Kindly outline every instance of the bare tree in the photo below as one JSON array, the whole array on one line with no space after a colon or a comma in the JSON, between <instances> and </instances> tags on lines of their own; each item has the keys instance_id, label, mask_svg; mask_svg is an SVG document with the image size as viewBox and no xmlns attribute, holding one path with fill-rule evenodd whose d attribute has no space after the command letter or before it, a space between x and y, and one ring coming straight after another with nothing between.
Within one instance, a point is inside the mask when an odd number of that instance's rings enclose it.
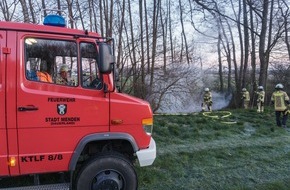
<instances>
[{"instance_id":1,"label":"bare tree","mask_svg":"<svg viewBox=\"0 0 290 190\"><path fill-rule=\"evenodd\" d=\"M279 4L279 8L281 13L281 17L278 21L280 22L282 27L284 27L285 35L284 39L287 49L289 59L290 61L290 44L289 39L290 35L289 34L290 22L289 17L290 19L290 11L288 3L287 4L286 0L282 0L278 2Z\"/></svg>"},{"instance_id":2,"label":"bare tree","mask_svg":"<svg viewBox=\"0 0 290 190\"><path fill-rule=\"evenodd\" d=\"M47 15L46 7L45 0L41 0L41 4L43 11L44 17L48 16ZM41 12L41 14L42 14L42 13Z\"/></svg>"},{"instance_id":3,"label":"bare tree","mask_svg":"<svg viewBox=\"0 0 290 190\"><path fill-rule=\"evenodd\" d=\"M150 84L149 82L150 89L152 88L154 81L154 71L156 56L157 40L158 22L158 18L160 7L160 0L154 0L153 11L153 15L152 20L153 18L153 24L152 35L153 33L152 40L153 41L152 48L151 62L150 79Z\"/></svg>"},{"instance_id":4,"label":"bare tree","mask_svg":"<svg viewBox=\"0 0 290 190\"><path fill-rule=\"evenodd\" d=\"M144 38L144 34L143 29L144 31L143 21L144 23L143 14L143 5L142 0L139 0L139 9L140 27L140 41L141 51L140 56L141 56L140 60L141 68L141 94L142 98L145 98L146 94L145 89L145 78L146 74L145 69L145 57Z\"/></svg>"},{"instance_id":5,"label":"bare tree","mask_svg":"<svg viewBox=\"0 0 290 190\"><path fill-rule=\"evenodd\" d=\"M168 18L169 16L168 20L169 24L168 23L169 27L169 33L170 47L171 55L171 59L172 63L174 61L174 57L173 38L172 31L173 33L172 29L172 25L171 10L171 0L168 0L167 7L168 5Z\"/></svg>"},{"instance_id":6,"label":"bare tree","mask_svg":"<svg viewBox=\"0 0 290 190\"><path fill-rule=\"evenodd\" d=\"M93 14L94 22L93 21L95 32L98 32L99 33L98 27L99 28L97 23L98 21L97 17L97 13L96 8L97 10L96 6L97 8L97 4L95 4L93 0L91 2L91 6Z\"/></svg>"},{"instance_id":7,"label":"bare tree","mask_svg":"<svg viewBox=\"0 0 290 190\"><path fill-rule=\"evenodd\" d=\"M104 29L103 18L104 20L103 15L103 5L102 0L99 0L99 8L100 22L100 32L103 37L104 33Z\"/></svg>"},{"instance_id":8,"label":"bare tree","mask_svg":"<svg viewBox=\"0 0 290 190\"><path fill-rule=\"evenodd\" d=\"M181 2L181 0L179 0L180 14L180 20L182 31L182 36L185 44L184 44L186 52L185 51L186 59L188 64L190 63L189 56L188 46L187 39L185 33L183 19L183 13L184 9L183 11L183 6Z\"/></svg>"},{"instance_id":9,"label":"bare tree","mask_svg":"<svg viewBox=\"0 0 290 190\"><path fill-rule=\"evenodd\" d=\"M25 0L19 0L21 4L23 14L24 20L24 22L30 22L29 14L27 5Z\"/></svg>"},{"instance_id":10,"label":"bare tree","mask_svg":"<svg viewBox=\"0 0 290 190\"><path fill-rule=\"evenodd\" d=\"M76 0L75 4L76 2L76 7L79 13L79 17L81 22L82 29L85 30L84 19L82 12L81 6L80 5L79 0ZM91 9L90 4L91 6L91 0L88 0L88 1L90 12L91 13ZM91 14L90 14L89 20L90 18L90 23L92 23L91 20L92 19ZM92 26L91 28L90 26L90 31L92 31ZM91 26L91 24L89 25Z\"/></svg>"},{"instance_id":11,"label":"bare tree","mask_svg":"<svg viewBox=\"0 0 290 190\"><path fill-rule=\"evenodd\" d=\"M113 14L114 6L113 8L114 2L115 1L111 0L110 3L110 12L108 22L108 26L107 35L108 37L112 37L113 23Z\"/></svg>"},{"instance_id":12,"label":"bare tree","mask_svg":"<svg viewBox=\"0 0 290 190\"><path fill-rule=\"evenodd\" d=\"M31 0L28 0L29 7L32 20L33 23L36 23L37 21L36 16L35 18L35 13L34 6Z\"/></svg>"},{"instance_id":13,"label":"bare tree","mask_svg":"<svg viewBox=\"0 0 290 190\"><path fill-rule=\"evenodd\" d=\"M221 48L221 43L222 39L221 34L219 31L218 38L217 46L218 54L218 63L219 67L218 71L219 73L220 89L219 89L222 93L224 89L223 71L222 63ZM220 30L221 29L217 30L220 31Z\"/></svg>"},{"instance_id":14,"label":"bare tree","mask_svg":"<svg viewBox=\"0 0 290 190\"><path fill-rule=\"evenodd\" d=\"M253 9L250 8L249 10L250 22L250 28L253 30L250 30L251 42L251 73L250 77L251 79L251 83L254 87L254 89L257 85L256 80L256 40L257 36L255 32L254 31L254 22ZM252 97L254 96L254 92L253 91L251 95ZM247 2L248 6L250 2Z\"/></svg>"},{"instance_id":15,"label":"bare tree","mask_svg":"<svg viewBox=\"0 0 290 190\"><path fill-rule=\"evenodd\" d=\"M164 72L166 72L167 58L167 19L168 11L164 12L164 10L160 10L163 12L160 15L160 23L162 27L162 31L163 45L162 43L163 47L163 68ZM162 16L165 15L165 18Z\"/></svg>"},{"instance_id":16,"label":"bare tree","mask_svg":"<svg viewBox=\"0 0 290 190\"><path fill-rule=\"evenodd\" d=\"M259 48L260 67L260 69L259 84L260 84L264 86L266 83L267 70L266 70L268 66L268 55L270 55L266 52L265 51L267 39L266 41L267 28L268 21L267 23L269 7L269 2L270 1L266 0L264 2L263 0L262 13L261 17L262 23L260 35Z\"/></svg>"},{"instance_id":17,"label":"bare tree","mask_svg":"<svg viewBox=\"0 0 290 190\"><path fill-rule=\"evenodd\" d=\"M73 12L73 4L72 0L66 0L67 4L68 17L70 21L70 28L74 28L74 22L73 17L74 19Z\"/></svg>"},{"instance_id":18,"label":"bare tree","mask_svg":"<svg viewBox=\"0 0 290 190\"><path fill-rule=\"evenodd\" d=\"M131 11L131 7L130 0L128 0L128 7L129 21L131 45L130 50L131 48L131 55L130 53L131 62L132 66L133 76L134 91L133 91L136 96L140 97L139 91L140 89L140 82L139 84L137 80L138 80L139 76L137 73L137 60L136 56L135 41L133 25L134 25L133 20L133 16Z\"/></svg>"},{"instance_id":19,"label":"bare tree","mask_svg":"<svg viewBox=\"0 0 290 190\"><path fill-rule=\"evenodd\" d=\"M14 0L11 2L7 2L7 0L2 0L0 3L0 8L5 21L11 21L15 13L17 6L19 2L18 0Z\"/></svg>"},{"instance_id":20,"label":"bare tree","mask_svg":"<svg viewBox=\"0 0 290 190\"><path fill-rule=\"evenodd\" d=\"M117 28L118 34L117 51L117 68L120 69L121 69L121 56L123 52L122 43L122 39L124 26L125 14L126 0L123 0L121 5L121 2L118 3L119 10L118 14L120 15L120 20L117 22L119 22Z\"/></svg>"},{"instance_id":21,"label":"bare tree","mask_svg":"<svg viewBox=\"0 0 290 190\"><path fill-rule=\"evenodd\" d=\"M250 37L249 39L249 34L248 27L249 29L248 20L246 0L243 0L243 18L244 36L244 42L241 44L244 44L244 61L243 68L241 68L242 72L241 78L242 77L241 85L242 87L246 87L246 76L248 67L249 55L249 43Z\"/></svg>"}]
</instances>

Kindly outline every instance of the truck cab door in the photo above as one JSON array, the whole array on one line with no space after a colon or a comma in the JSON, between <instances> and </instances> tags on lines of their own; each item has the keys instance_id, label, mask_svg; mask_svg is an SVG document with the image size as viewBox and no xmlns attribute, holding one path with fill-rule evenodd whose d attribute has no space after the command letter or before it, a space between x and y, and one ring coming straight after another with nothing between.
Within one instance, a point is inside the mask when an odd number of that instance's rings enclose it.
<instances>
[{"instance_id":1,"label":"truck cab door","mask_svg":"<svg viewBox=\"0 0 290 190\"><path fill-rule=\"evenodd\" d=\"M48 33L42 34L24 33L18 32L19 45L19 62L17 65L18 80L17 89L17 121L19 152L19 162L21 174L64 171L68 170L71 158L80 140L89 135L94 134L109 132L109 99L105 95L102 89L102 83L99 83L96 76L97 66L96 49L92 41L86 42L79 42L73 37L69 35L54 36ZM39 75L40 72L44 73L45 68L41 65L46 63L47 74L50 74L52 81L44 81L46 75ZM64 74L68 80L63 79Z\"/></svg>"},{"instance_id":2,"label":"truck cab door","mask_svg":"<svg viewBox=\"0 0 290 190\"><path fill-rule=\"evenodd\" d=\"M5 116L6 110L6 101L5 103L6 97L6 86L5 79L6 71L5 73L6 67L6 39L6 31L0 31L0 53L1 51L0 58L0 106L1 104L0 111L0 161L0 176L7 175L8 175L8 156L7 145L7 141L6 114Z\"/></svg>"}]
</instances>

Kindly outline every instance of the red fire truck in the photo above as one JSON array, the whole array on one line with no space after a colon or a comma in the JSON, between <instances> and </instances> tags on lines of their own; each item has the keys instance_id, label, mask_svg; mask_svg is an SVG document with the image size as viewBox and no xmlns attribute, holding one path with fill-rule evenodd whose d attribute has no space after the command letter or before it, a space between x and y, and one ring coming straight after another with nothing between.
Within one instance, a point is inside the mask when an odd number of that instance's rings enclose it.
<instances>
[{"instance_id":1,"label":"red fire truck","mask_svg":"<svg viewBox=\"0 0 290 190\"><path fill-rule=\"evenodd\" d=\"M68 189L86 190L107 189L128 190L137 189L138 183L134 165L147 166L154 162L156 155L156 147L155 142L151 135L153 126L153 115L149 104L143 100L118 92L115 86L114 44L112 39L102 37L98 34L86 31L67 28L62 16L50 15L44 19L44 25L8 22L0 22L0 125L0 178L12 178L16 176L30 175L38 176L49 173L69 173L70 181L64 185ZM22 187L18 189L30 189L30 187ZM38 185L40 180L36 180ZM52 190L55 186L50 186Z\"/></svg>"}]
</instances>

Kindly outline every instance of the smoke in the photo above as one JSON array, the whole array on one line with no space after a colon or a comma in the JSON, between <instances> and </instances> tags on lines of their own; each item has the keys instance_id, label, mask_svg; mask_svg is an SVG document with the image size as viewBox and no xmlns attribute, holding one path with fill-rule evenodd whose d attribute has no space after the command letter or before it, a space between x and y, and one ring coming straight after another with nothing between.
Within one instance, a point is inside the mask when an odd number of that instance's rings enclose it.
<instances>
[{"instance_id":1,"label":"smoke","mask_svg":"<svg viewBox=\"0 0 290 190\"><path fill-rule=\"evenodd\" d=\"M200 112L201 110L201 105L203 101L203 96L201 95L190 95L186 93L182 94L182 92L179 97L174 96L169 94L164 98L166 99L158 111L158 113L177 114L179 113L184 114L189 113ZM213 111L220 110L227 107L231 101L232 95L233 94L214 92L212 92L212 94L213 106L212 104Z\"/></svg>"},{"instance_id":2,"label":"smoke","mask_svg":"<svg viewBox=\"0 0 290 190\"><path fill-rule=\"evenodd\" d=\"M167 66L166 72L162 69L156 69L154 77L154 85L152 90L149 95L146 99L157 109L153 110L158 113L168 113L172 114L181 113L186 113L201 112L201 105L203 101L203 95L205 87L211 88L218 85L217 80L217 76L215 71L207 70L203 70L193 65L179 64L173 64ZM224 108L228 106L231 100L233 94L220 93L212 90L213 110L219 110Z\"/></svg>"},{"instance_id":3,"label":"smoke","mask_svg":"<svg viewBox=\"0 0 290 190\"><path fill-rule=\"evenodd\" d=\"M219 110L227 107L229 104L232 98L232 94L224 93L212 92L213 100L213 110Z\"/></svg>"}]
</instances>

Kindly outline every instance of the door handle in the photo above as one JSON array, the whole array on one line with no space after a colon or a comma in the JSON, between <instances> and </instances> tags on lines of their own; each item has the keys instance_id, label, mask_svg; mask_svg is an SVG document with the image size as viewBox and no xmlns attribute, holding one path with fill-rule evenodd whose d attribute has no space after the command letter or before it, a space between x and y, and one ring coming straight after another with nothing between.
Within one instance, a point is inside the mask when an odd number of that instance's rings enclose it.
<instances>
[{"instance_id":1,"label":"door handle","mask_svg":"<svg viewBox=\"0 0 290 190\"><path fill-rule=\"evenodd\" d=\"M18 111L37 111L38 109L39 108L32 105L29 105L25 107L18 107Z\"/></svg>"}]
</instances>

